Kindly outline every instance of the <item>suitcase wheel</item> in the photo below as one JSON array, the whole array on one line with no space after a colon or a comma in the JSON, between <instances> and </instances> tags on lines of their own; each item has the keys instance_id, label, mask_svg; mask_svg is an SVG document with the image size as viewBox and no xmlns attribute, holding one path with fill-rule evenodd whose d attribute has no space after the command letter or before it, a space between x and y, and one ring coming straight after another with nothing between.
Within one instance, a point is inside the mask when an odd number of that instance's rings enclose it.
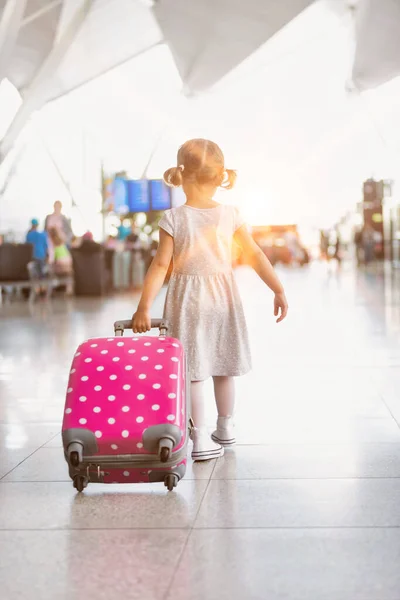
<instances>
[{"instance_id":1,"label":"suitcase wheel","mask_svg":"<svg viewBox=\"0 0 400 600\"><path fill-rule=\"evenodd\" d=\"M73 485L75 489L79 492L82 492L87 486L88 482L87 478L81 475L76 475L73 479Z\"/></svg>"},{"instance_id":2,"label":"suitcase wheel","mask_svg":"<svg viewBox=\"0 0 400 600\"><path fill-rule=\"evenodd\" d=\"M160 459L163 463L168 461L170 454L170 449L165 447L163 447L160 451Z\"/></svg>"},{"instance_id":3,"label":"suitcase wheel","mask_svg":"<svg viewBox=\"0 0 400 600\"><path fill-rule=\"evenodd\" d=\"M70 462L73 467L79 467L80 461L79 455L78 452L74 451L70 453Z\"/></svg>"},{"instance_id":4,"label":"suitcase wheel","mask_svg":"<svg viewBox=\"0 0 400 600\"><path fill-rule=\"evenodd\" d=\"M168 491L173 491L173 489L177 486L179 479L177 475L173 474L169 474L165 477L164 484L168 489Z\"/></svg>"},{"instance_id":5,"label":"suitcase wheel","mask_svg":"<svg viewBox=\"0 0 400 600\"><path fill-rule=\"evenodd\" d=\"M174 441L170 438L163 438L159 440L159 446L158 450L160 461L164 463L168 461L169 459L174 446Z\"/></svg>"},{"instance_id":6,"label":"suitcase wheel","mask_svg":"<svg viewBox=\"0 0 400 600\"><path fill-rule=\"evenodd\" d=\"M83 459L83 444L78 442L73 442L68 445L67 451L69 464L74 468L78 468Z\"/></svg>"}]
</instances>

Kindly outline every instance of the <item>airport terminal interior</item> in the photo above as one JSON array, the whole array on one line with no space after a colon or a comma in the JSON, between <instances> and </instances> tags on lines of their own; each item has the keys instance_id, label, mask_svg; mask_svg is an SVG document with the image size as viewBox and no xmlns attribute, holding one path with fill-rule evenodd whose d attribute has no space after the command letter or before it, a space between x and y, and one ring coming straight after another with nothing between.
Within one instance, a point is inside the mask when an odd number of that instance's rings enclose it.
<instances>
[{"instance_id":1,"label":"airport terminal interior","mask_svg":"<svg viewBox=\"0 0 400 600\"><path fill-rule=\"evenodd\" d=\"M400 600L400 168L400 4L391 0L281 0L220 1L215 0L0 0L0 587L3 600L131 599L157 600ZM194 356L186 339L166 339L153 328L147 341L132 331L132 316L137 310L149 268L166 239L175 244L175 262L165 266L165 282L151 307L151 318L162 319L167 294L183 274L169 215L183 215L185 202L204 224L212 212L235 206L235 231L244 230L258 252L248 257L235 233L228 264L243 305L244 318L239 314L240 331L222 327L204 295L190 298L191 306L207 313L205 345L217 335L228 342L219 348L230 360L248 332L253 368L235 379L234 440L217 459L192 460L201 429L215 449L216 408L211 377L204 382L205 418L203 429L189 419L191 386L185 372L183 355ZM217 190L213 204L197 207L192 185L205 192L180 145L195 137L215 141L224 151L220 183L228 182L230 169L238 171L235 188ZM287 318L276 324L274 294L254 271L254 255L270 261L282 283L288 303ZM199 266L212 243L206 236L196 252ZM114 321L129 321L123 339L115 335ZM117 410L120 392L138 400ZM191 311L191 335L198 340L197 314ZM164 429L160 443L151 438L154 425ZM221 222L217 228L218 249L226 242ZM161 399L138 416L151 394ZM133 344L149 348L139 363ZM120 431L118 441L107 437L114 427ZM199 168L209 159L205 145ZM173 438L180 426L184 442ZM132 362L120 364L120 353ZM176 179L188 190L172 186Z\"/></svg>"}]
</instances>

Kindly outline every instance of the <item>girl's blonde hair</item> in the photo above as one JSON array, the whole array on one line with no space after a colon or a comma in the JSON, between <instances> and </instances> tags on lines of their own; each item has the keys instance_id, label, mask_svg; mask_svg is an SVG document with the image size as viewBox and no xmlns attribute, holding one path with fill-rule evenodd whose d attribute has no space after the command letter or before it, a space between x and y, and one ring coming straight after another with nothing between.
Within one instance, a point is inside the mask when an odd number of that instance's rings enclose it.
<instances>
[{"instance_id":1,"label":"girl's blonde hair","mask_svg":"<svg viewBox=\"0 0 400 600\"><path fill-rule=\"evenodd\" d=\"M194 139L186 142L179 149L177 156L177 166L169 169L164 173L164 180L169 186L178 187L182 185L184 181L193 182L202 185L212 185L216 187L222 187L226 189L230 189L234 186L237 175L235 170L225 169L224 154L217 144L211 141L203 139Z\"/></svg>"}]
</instances>

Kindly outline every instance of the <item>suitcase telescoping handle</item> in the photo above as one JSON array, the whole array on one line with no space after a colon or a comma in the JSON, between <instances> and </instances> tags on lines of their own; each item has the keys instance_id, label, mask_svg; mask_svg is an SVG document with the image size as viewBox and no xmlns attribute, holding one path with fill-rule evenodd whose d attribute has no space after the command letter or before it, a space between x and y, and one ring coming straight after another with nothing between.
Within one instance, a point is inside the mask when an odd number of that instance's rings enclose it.
<instances>
[{"instance_id":1,"label":"suitcase telescoping handle","mask_svg":"<svg viewBox=\"0 0 400 600\"><path fill-rule=\"evenodd\" d=\"M115 321L114 325L114 331L116 336L123 336L125 329L132 329L132 319L128 320ZM151 319L151 328L159 328L161 336L166 336L168 329L168 324L167 320L163 319Z\"/></svg>"}]
</instances>

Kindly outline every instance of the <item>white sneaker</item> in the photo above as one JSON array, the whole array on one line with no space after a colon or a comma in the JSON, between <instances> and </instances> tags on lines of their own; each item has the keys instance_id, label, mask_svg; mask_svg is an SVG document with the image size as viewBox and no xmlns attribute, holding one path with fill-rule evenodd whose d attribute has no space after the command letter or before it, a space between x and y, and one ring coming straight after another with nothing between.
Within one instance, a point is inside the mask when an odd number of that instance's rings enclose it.
<instances>
[{"instance_id":1,"label":"white sneaker","mask_svg":"<svg viewBox=\"0 0 400 600\"><path fill-rule=\"evenodd\" d=\"M224 453L224 448L220 444L213 442L210 438L206 429L204 428L198 429L194 428L191 435L193 442L193 450L191 456L194 461L205 461L222 457Z\"/></svg>"},{"instance_id":2,"label":"white sneaker","mask_svg":"<svg viewBox=\"0 0 400 600\"><path fill-rule=\"evenodd\" d=\"M230 446L236 443L234 432L233 418L229 416L230 417L218 417L217 422L217 429L213 433L211 437L216 442L224 446Z\"/></svg>"}]
</instances>

